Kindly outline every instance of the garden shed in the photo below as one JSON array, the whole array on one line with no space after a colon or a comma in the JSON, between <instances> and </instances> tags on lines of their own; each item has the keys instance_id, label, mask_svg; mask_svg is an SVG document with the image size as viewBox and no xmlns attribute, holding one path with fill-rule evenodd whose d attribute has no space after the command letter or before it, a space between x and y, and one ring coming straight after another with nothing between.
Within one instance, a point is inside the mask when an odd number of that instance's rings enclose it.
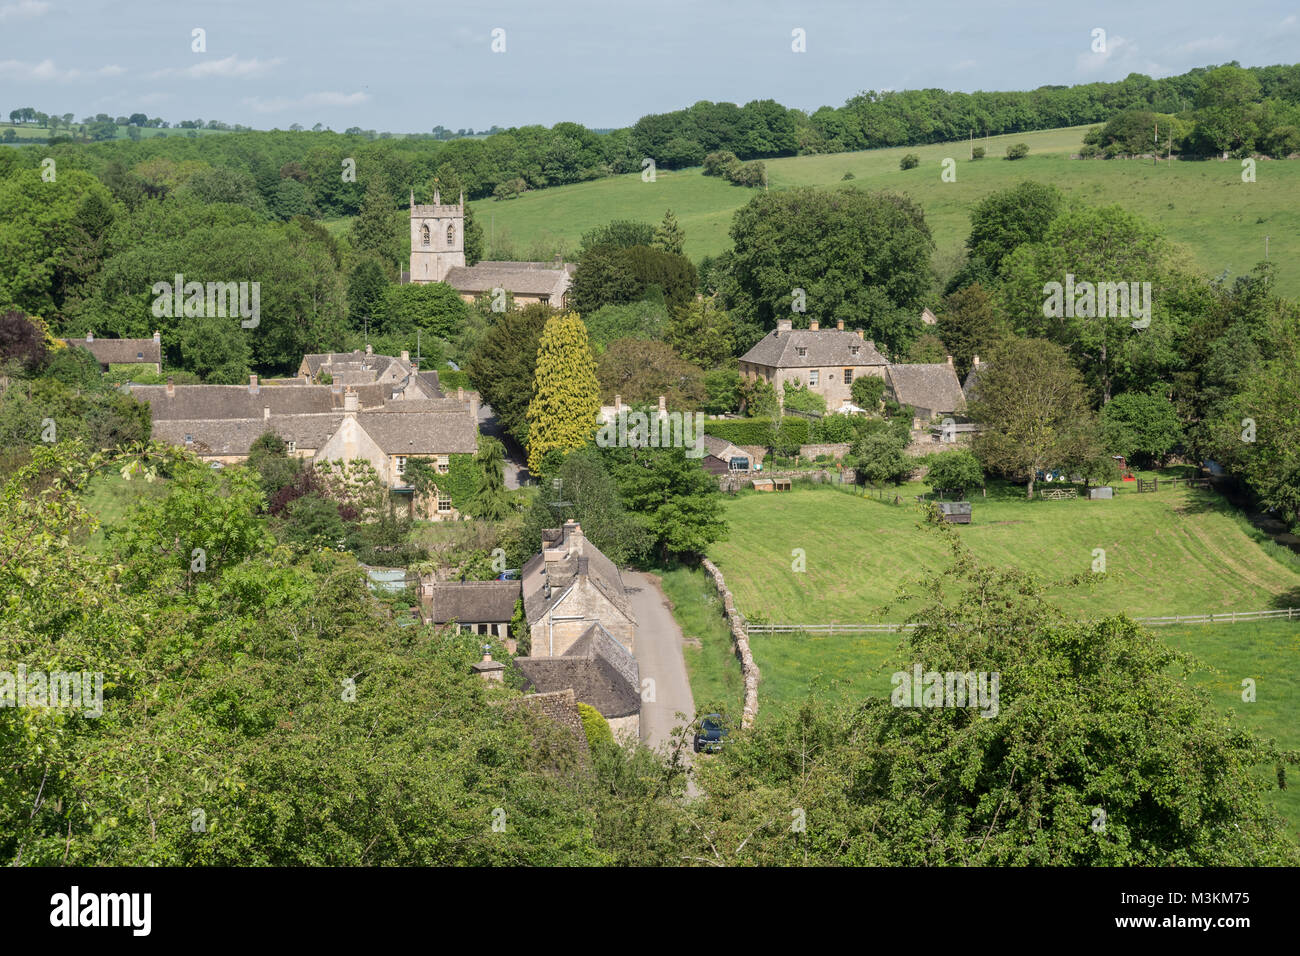
<instances>
[{"instance_id":1,"label":"garden shed","mask_svg":"<svg viewBox=\"0 0 1300 956\"><path fill-rule=\"evenodd\" d=\"M971 503L967 501L941 501L936 502L946 522L951 523L969 524L971 520L972 508Z\"/></svg>"}]
</instances>

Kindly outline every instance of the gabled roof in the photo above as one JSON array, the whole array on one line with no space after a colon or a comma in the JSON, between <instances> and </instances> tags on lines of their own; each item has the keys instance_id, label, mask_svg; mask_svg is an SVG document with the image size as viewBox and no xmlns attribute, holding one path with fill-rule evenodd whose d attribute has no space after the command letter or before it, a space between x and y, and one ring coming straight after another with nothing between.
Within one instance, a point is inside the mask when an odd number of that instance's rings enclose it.
<instances>
[{"instance_id":1,"label":"gabled roof","mask_svg":"<svg viewBox=\"0 0 1300 956\"><path fill-rule=\"evenodd\" d=\"M95 339L91 342L83 339L63 339L69 347L81 347L87 349L100 364L161 364L161 345L152 338Z\"/></svg>"},{"instance_id":2,"label":"gabled roof","mask_svg":"<svg viewBox=\"0 0 1300 956\"><path fill-rule=\"evenodd\" d=\"M387 455L473 454L477 449L477 429L475 421L464 407L457 405L454 410L427 411L413 411L398 415L391 405L386 408L360 412L357 416L357 423ZM400 400L392 405L405 404Z\"/></svg>"},{"instance_id":3,"label":"gabled roof","mask_svg":"<svg viewBox=\"0 0 1300 956\"><path fill-rule=\"evenodd\" d=\"M769 333L741 357L740 361L774 368L792 368L838 366L882 366L889 363L870 341L866 341L853 332L837 329L801 330L775 330ZM805 355L799 355L799 349L805 349Z\"/></svg>"},{"instance_id":4,"label":"gabled roof","mask_svg":"<svg viewBox=\"0 0 1300 956\"><path fill-rule=\"evenodd\" d=\"M718 459L726 461L733 457L750 457L748 453L738 446L721 438L706 434L701 437L706 453Z\"/></svg>"},{"instance_id":5,"label":"gabled roof","mask_svg":"<svg viewBox=\"0 0 1300 956\"><path fill-rule=\"evenodd\" d=\"M557 657L517 657L514 662L525 679L525 688L543 693L572 689L576 701L590 705L608 719L640 714L641 707L639 667L634 657L598 623L593 623L564 655Z\"/></svg>"},{"instance_id":6,"label":"gabled roof","mask_svg":"<svg viewBox=\"0 0 1300 956\"><path fill-rule=\"evenodd\" d=\"M265 432L271 431L287 442L293 441L303 448L319 449L336 432L344 416L340 413L308 415L273 416L268 420L261 417L240 419L167 419L154 421L152 435L156 439L180 446L188 447L199 455L246 456L253 442ZM188 444L185 436L193 439Z\"/></svg>"},{"instance_id":7,"label":"gabled roof","mask_svg":"<svg viewBox=\"0 0 1300 956\"><path fill-rule=\"evenodd\" d=\"M488 292L495 288L502 288L516 295L560 295L567 288L570 277L569 268L556 268L555 263L482 261L473 266L452 267L443 280L458 291L469 293Z\"/></svg>"},{"instance_id":8,"label":"gabled roof","mask_svg":"<svg viewBox=\"0 0 1300 956\"><path fill-rule=\"evenodd\" d=\"M907 364L889 365L887 371L888 382L897 403L935 412L946 412L961 411L965 409L965 398L953 367L945 363L935 364Z\"/></svg>"},{"instance_id":9,"label":"gabled roof","mask_svg":"<svg viewBox=\"0 0 1300 956\"><path fill-rule=\"evenodd\" d=\"M265 407L270 407L272 415L298 415L342 411L344 404L344 391L325 385L278 384L259 388L254 392L246 385L173 385L173 395L168 397L166 385L132 385L131 392L136 399L149 404L154 421L173 419L262 419ZM362 385L353 387L363 408L372 405L382 405L392 386L384 385Z\"/></svg>"},{"instance_id":10,"label":"gabled roof","mask_svg":"<svg viewBox=\"0 0 1300 956\"><path fill-rule=\"evenodd\" d=\"M432 623L441 624L453 621L464 624L493 623L509 622L513 617L515 605L521 593L520 581L468 581L464 582L438 582L431 585L430 610Z\"/></svg>"}]
</instances>

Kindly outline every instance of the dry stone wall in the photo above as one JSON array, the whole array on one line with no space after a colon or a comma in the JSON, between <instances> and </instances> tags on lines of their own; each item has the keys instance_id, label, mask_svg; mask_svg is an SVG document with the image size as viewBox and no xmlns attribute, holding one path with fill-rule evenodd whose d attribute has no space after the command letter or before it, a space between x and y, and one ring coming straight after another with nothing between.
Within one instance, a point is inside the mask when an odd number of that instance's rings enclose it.
<instances>
[{"instance_id":1,"label":"dry stone wall","mask_svg":"<svg viewBox=\"0 0 1300 956\"><path fill-rule=\"evenodd\" d=\"M730 628L735 652L741 663L744 686L744 698L742 718L742 729L750 729L756 717L758 708L758 688L760 672L750 649L747 630L743 616L736 607L733 595L726 586L722 572L709 559L703 559L702 566L713 582L723 603L724 612Z\"/></svg>"}]
</instances>

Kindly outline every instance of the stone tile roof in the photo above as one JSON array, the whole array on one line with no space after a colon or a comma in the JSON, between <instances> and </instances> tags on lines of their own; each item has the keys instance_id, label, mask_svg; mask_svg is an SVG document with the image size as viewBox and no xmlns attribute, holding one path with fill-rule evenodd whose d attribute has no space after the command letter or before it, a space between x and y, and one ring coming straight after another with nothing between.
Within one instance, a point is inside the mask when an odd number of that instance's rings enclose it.
<instances>
[{"instance_id":1,"label":"stone tile roof","mask_svg":"<svg viewBox=\"0 0 1300 956\"><path fill-rule=\"evenodd\" d=\"M424 387L427 394L431 397L440 397L443 393L439 380L437 371L419 371L418 378L420 382Z\"/></svg>"},{"instance_id":2,"label":"stone tile roof","mask_svg":"<svg viewBox=\"0 0 1300 956\"><path fill-rule=\"evenodd\" d=\"M70 347L81 347L87 349L100 364L161 364L161 345L152 338L95 339L89 342L82 338L62 340Z\"/></svg>"},{"instance_id":3,"label":"stone tile roof","mask_svg":"<svg viewBox=\"0 0 1300 956\"><path fill-rule=\"evenodd\" d=\"M721 460L726 461L733 457L750 457L745 451L734 444L715 436L705 434L702 439L706 453Z\"/></svg>"},{"instance_id":4,"label":"stone tile roof","mask_svg":"<svg viewBox=\"0 0 1300 956\"><path fill-rule=\"evenodd\" d=\"M492 623L507 623L512 619L516 602L521 594L521 581L470 581L466 582L437 582L432 585L429 603L431 619L436 624L444 624L453 621L465 624Z\"/></svg>"},{"instance_id":5,"label":"stone tile roof","mask_svg":"<svg viewBox=\"0 0 1300 956\"><path fill-rule=\"evenodd\" d=\"M965 397L953 367L945 363L935 364L890 364L887 369L887 381L898 403L920 409L925 409L935 413L961 411L966 407Z\"/></svg>"},{"instance_id":6,"label":"stone tile roof","mask_svg":"<svg viewBox=\"0 0 1300 956\"><path fill-rule=\"evenodd\" d=\"M880 366L889 364L871 341L865 341L854 332L836 329L775 331L769 333L741 357L740 361L774 368ZM806 354L799 355L799 348L805 349Z\"/></svg>"},{"instance_id":7,"label":"stone tile roof","mask_svg":"<svg viewBox=\"0 0 1300 956\"><path fill-rule=\"evenodd\" d=\"M409 412L395 415L392 408L360 412L357 416L358 425L373 439L386 454L395 455L471 454L477 451L477 424L464 408L458 405L455 410Z\"/></svg>"},{"instance_id":8,"label":"stone tile roof","mask_svg":"<svg viewBox=\"0 0 1300 956\"><path fill-rule=\"evenodd\" d=\"M342 412L310 415L272 416L269 420L261 417L240 419L167 419L154 421L152 433L155 439L186 447L201 455L247 455L252 443L265 432L272 431L285 441L294 441L302 448L319 449L337 430L343 418ZM185 441L187 434L192 440L191 444Z\"/></svg>"},{"instance_id":9,"label":"stone tile roof","mask_svg":"<svg viewBox=\"0 0 1300 956\"><path fill-rule=\"evenodd\" d=\"M576 701L590 705L607 718L625 717L640 713L640 686L639 667L635 658L598 623L593 623L564 655L557 657L517 657L514 662L525 679L525 688L544 693L571 689Z\"/></svg>"},{"instance_id":10,"label":"stone tile roof","mask_svg":"<svg viewBox=\"0 0 1300 956\"><path fill-rule=\"evenodd\" d=\"M246 385L175 385L169 398L166 385L133 385L130 390L136 399L149 404L154 421L173 419L262 419L265 407L270 407L272 416L323 413L344 409L344 392L325 385L294 385L284 384L257 388L255 392ZM381 405L391 390L390 385L362 385L354 388L362 408Z\"/></svg>"},{"instance_id":11,"label":"stone tile roof","mask_svg":"<svg viewBox=\"0 0 1300 956\"><path fill-rule=\"evenodd\" d=\"M508 712L530 714L545 721L548 725L559 729L565 740L572 745L580 762L585 764L590 758L589 746L577 707L577 701L572 689L566 688L556 691L534 694L508 701L505 706ZM537 741L543 746L546 741Z\"/></svg>"},{"instance_id":12,"label":"stone tile roof","mask_svg":"<svg viewBox=\"0 0 1300 956\"><path fill-rule=\"evenodd\" d=\"M556 268L554 263L482 261L473 266L462 266L449 269L444 281L458 291L470 293L488 292L495 288L503 288L516 295L561 295L568 286L570 275L569 268Z\"/></svg>"}]
</instances>

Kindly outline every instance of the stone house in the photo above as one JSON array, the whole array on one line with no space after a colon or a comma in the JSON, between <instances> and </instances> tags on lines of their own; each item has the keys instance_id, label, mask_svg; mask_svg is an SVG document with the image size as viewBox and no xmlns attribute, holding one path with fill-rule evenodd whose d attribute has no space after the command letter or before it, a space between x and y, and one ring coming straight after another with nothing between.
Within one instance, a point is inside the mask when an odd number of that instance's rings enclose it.
<instances>
[{"instance_id":1,"label":"stone house","mask_svg":"<svg viewBox=\"0 0 1300 956\"><path fill-rule=\"evenodd\" d=\"M289 455L314 462L366 460L389 489L403 494L414 491L403 475L408 458L431 458L437 471L447 472L452 454L474 454L477 449L478 395L459 390L454 398L438 390L436 375L417 374L408 363L376 355L374 367L383 366L377 381L346 386L339 381L329 385L308 384L313 375L308 356L306 379L264 386L254 374L247 385L197 385L131 386L133 397L150 405L154 438L185 447L209 462L224 465L245 461L254 440L269 430L286 442ZM459 513L448 496L437 494L430 518L455 519ZM403 366L389 378L384 378L399 361Z\"/></svg>"},{"instance_id":2,"label":"stone house","mask_svg":"<svg viewBox=\"0 0 1300 956\"><path fill-rule=\"evenodd\" d=\"M941 416L965 411L966 399L949 355L947 363L931 364L893 364L888 366L885 396L899 403L913 408L913 429L922 429L932 420Z\"/></svg>"},{"instance_id":3,"label":"stone house","mask_svg":"<svg viewBox=\"0 0 1300 956\"><path fill-rule=\"evenodd\" d=\"M160 332L154 331L152 338L95 339L93 333L87 333L84 339L66 339L62 340L70 347L80 347L88 350L98 363L103 371L107 372L111 365L135 365L151 367L155 374L161 374L161 353Z\"/></svg>"},{"instance_id":4,"label":"stone house","mask_svg":"<svg viewBox=\"0 0 1300 956\"><path fill-rule=\"evenodd\" d=\"M580 700L596 708L616 729L639 734L640 694L639 669L634 655L636 623L619 571L613 562L587 540L578 522L568 520L562 528L543 531L541 552L526 562L522 570L522 592L531 645L530 656L514 659L517 666L537 691L554 691L570 685Z\"/></svg>"},{"instance_id":5,"label":"stone house","mask_svg":"<svg viewBox=\"0 0 1300 956\"><path fill-rule=\"evenodd\" d=\"M851 386L854 379L868 374L884 378L888 361L877 349L873 341L865 339L863 330L845 331L841 319L834 329L821 329L817 320L812 320L808 329L793 329L791 319L779 319L775 330L767 334L739 359L739 373L743 379L750 382L761 379L772 384L780 402L782 398L781 386L789 381L804 386L826 399L828 409L836 410L851 398Z\"/></svg>"},{"instance_id":6,"label":"stone house","mask_svg":"<svg viewBox=\"0 0 1300 956\"><path fill-rule=\"evenodd\" d=\"M510 653L514 653L517 635L511 634L509 628L522 589L519 581L430 581L421 584L420 595L424 621L439 626L456 623L462 631L494 638L502 642Z\"/></svg>"}]
</instances>

